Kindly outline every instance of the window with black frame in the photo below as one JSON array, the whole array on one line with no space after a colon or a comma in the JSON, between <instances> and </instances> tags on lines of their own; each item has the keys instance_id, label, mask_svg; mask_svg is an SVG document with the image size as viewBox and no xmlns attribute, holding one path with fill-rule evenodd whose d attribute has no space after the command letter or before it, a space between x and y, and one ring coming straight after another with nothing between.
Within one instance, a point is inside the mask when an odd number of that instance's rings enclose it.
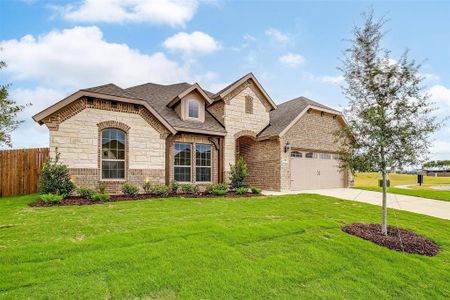
<instances>
[{"instance_id":1,"label":"window with black frame","mask_svg":"<svg viewBox=\"0 0 450 300\"><path fill-rule=\"evenodd\" d=\"M126 133L120 130L112 128L102 130L101 163L101 169L102 179L125 179L125 158L126 152L125 145Z\"/></svg>"},{"instance_id":2,"label":"window with black frame","mask_svg":"<svg viewBox=\"0 0 450 300\"><path fill-rule=\"evenodd\" d=\"M196 182L211 182L212 172L212 156L211 145L200 144L196 144Z\"/></svg>"},{"instance_id":3,"label":"window with black frame","mask_svg":"<svg viewBox=\"0 0 450 300\"><path fill-rule=\"evenodd\" d=\"M191 182L191 165L192 145L188 143L175 143L174 148L174 180L181 182Z\"/></svg>"}]
</instances>

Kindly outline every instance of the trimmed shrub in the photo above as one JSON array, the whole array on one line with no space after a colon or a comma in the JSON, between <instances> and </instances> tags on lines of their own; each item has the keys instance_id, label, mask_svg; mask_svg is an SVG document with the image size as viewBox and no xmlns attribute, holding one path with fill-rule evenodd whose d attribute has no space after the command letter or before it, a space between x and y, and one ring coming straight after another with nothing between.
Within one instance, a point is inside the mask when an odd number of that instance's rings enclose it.
<instances>
[{"instance_id":1,"label":"trimmed shrub","mask_svg":"<svg viewBox=\"0 0 450 300\"><path fill-rule=\"evenodd\" d=\"M92 195L92 200L95 201L100 201L104 202L109 201L110 197L110 195L106 193L96 193Z\"/></svg>"},{"instance_id":2,"label":"trimmed shrub","mask_svg":"<svg viewBox=\"0 0 450 300\"><path fill-rule=\"evenodd\" d=\"M254 194L261 194L262 190L259 188L255 187L251 187L251 192Z\"/></svg>"},{"instance_id":3,"label":"trimmed shrub","mask_svg":"<svg viewBox=\"0 0 450 300\"><path fill-rule=\"evenodd\" d=\"M176 181L173 181L170 186L170 189L172 193L177 193L179 188L180 188L180 184Z\"/></svg>"},{"instance_id":4,"label":"trimmed shrub","mask_svg":"<svg viewBox=\"0 0 450 300\"><path fill-rule=\"evenodd\" d=\"M135 185L128 183L124 183L126 184L123 184L121 189L124 194L128 196L133 197L137 195L139 191L139 187Z\"/></svg>"},{"instance_id":5,"label":"trimmed shrub","mask_svg":"<svg viewBox=\"0 0 450 300\"><path fill-rule=\"evenodd\" d=\"M224 183L219 183L217 184L210 184L206 187L205 191L208 193L212 194L212 191L215 190L225 190L223 191L228 192L228 184Z\"/></svg>"},{"instance_id":6,"label":"trimmed shrub","mask_svg":"<svg viewBox=\"0 0 450 300\"><path fill-rule=\"evenodd\" d=\"M241 157L237 160L235 165L230 165L230 174L231 186L234 190L235 189L243 187L248 187L246 180L248 176L248 171L247 166L245 160Z\"/></svg>"},{"instance_id":7,"label":"trimmed shrub","mask_svg":"<svg viewBox=\"0 0 450 300\"><path fill-rule=\"evenodd\" d=\"M226 190L218 189L213 189L211 192L211 194L218 196L222 196L226 194L227 192Z\"/></svg>"},{"instance_id":8,"label":"trimmed shrub","mask_svg":"<svg viewBox=\"0 0 450 300\"><path fill-rule=\"evenodd\" d=\"M244 187L241 187L237 188L235 192L237 192L235 193L239 195L246 194L248 192L248 188Z\"/></svg>"},{"instance_id":9,"label":"trimmed shrub","mask_svg":"<svg viewBox=\"0 0 450 300\"><path fill-rule=\"evenodd\" d=\"M104 194L106 190L107 184L104 182L100 182L98 186L98 189L99 193Z\"/></svg>"},{"instance_id":10,"label":"trimmed shrub","mask_svg":"<svg viewBox=\"0 0 450 300\"><path fill-rule=\"evenodd\" d=\"M169 193L170 190L168 186L162 184L160 185L154 185L153 188L153 192L154 194L159 196L160 197L166 197L170 194Z\"/></svg>"},{"instance_id":11,"label":"trimmed shrub","mask_svg":"<svg viewBox=\"0 0 450 300\"><path fill-rule=\"evenodd\" d=\"M48 193L46 194L42 194L39 196L41 200L45 202L46 203L60 203L64 198L64 196L62 195Z\"/></svg>"},{"instance_id":12,"label":"trimmed shrub","mask_svg":"<svg viewBox=\"0 0 450 300\"><path fill-rule=\"evenodd\" d=\"M198 185L193 185L192 190L193 194L197 194L196 195L200 193L200 186Z\"/></svg>"},{"instance_id":13,"label":"trimmed shrub","mask_svg":"<svg viewBox=\"0 0 450 300\"><path fill-rule=\"evenodd\" d=\"M92 197L96 192L92 189L85 187L80 187L78 190L78 194L79 194L81 198L88 199L92 199Z\"/></svg>"},{"instance_id":14,"label":"trimmed shrub","mask_svg":"<svg viewBox=\"0 0 450 300\"><path fill-rule=\"evenodd\" d=\"M147 181L145 183L144 181L143 188L143 189L147 194L152 192L153 186L153 184L151 182Z\"/></svg>"},{"instance_id":15,"label":"trimmed shrub","mask_svg":"<svg viewBox=\"0 0 450 300\"><path fill-rule=\"evenodd\" d=\"M191 184L182 184L181 187L181 191L182 189L183 193L189 194L193 193L193 185Z\"/></svg>"},{"instance_id":16,"label":"trimmed shrub","mask_svg":"<svg viewBox=\"0 0 450 300\"><path fill-rule=\"evenodd\" d=\"M70 195L75 188L75 184L71 180L70 178L68 166L65 165L58 162L60 154L56 151L55 159L50 159L46 162L44 164L42 168L42 172L39 184L40 193L44 194L48 194L63 195L64 198Z\"/></svg>"}]
</instances>

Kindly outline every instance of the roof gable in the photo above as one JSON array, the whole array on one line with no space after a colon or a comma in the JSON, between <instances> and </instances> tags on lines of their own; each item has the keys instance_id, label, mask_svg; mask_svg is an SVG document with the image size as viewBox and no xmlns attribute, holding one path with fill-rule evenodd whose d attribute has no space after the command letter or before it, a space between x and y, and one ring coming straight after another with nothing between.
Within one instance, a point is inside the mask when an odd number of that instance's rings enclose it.
<instances>
[{"instance_id":1,"label":"roof gable","mask_svg":"<svg viewBox=\"0 0 450 300\"><path fill-rule=\"evenodd\" d=\"M260 94L262 99L265 100L270 108L269 110L273 110L277 109L277 106L267 93L253 74L254 73L249 73L224 88L213 96L214 101L224 100L226 102L230 101L238 92L243 87L250 86L256 89L257 94Z\"/></svg>"},{"instance_id":2,"label":"roof gable","mask_svg":"<svg viewBox=\"0 0 450 300\"><path fill-rule=\"evenodd\" d=\"M212 100L205 92L200 86L197 82L191 86L174 97L167 105L167 106L172 108L182 99L186 96L193 92L198 92L203 99L209 104L213 102Z\"/></svg>"}]
</instances>

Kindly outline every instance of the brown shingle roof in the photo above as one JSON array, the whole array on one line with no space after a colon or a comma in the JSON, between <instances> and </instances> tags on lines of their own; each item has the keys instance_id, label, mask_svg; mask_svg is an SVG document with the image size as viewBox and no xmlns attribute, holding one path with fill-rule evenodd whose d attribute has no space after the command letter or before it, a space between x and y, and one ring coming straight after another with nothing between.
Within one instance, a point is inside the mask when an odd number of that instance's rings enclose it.
<instances>
[{"instance_id":1,"label":"brown shingle roof","mask_svg":"<svg viewBox=\"0 0 450 300\"><path fill-rule=\"evenodd\" d=\"M167 104L178 95L193 85L186 83L181 83L169 85L162 85L150 83L139 85L125 89L126 92L145 100L173 127L179 128L211 131L221 133L225 133L226 131L222 125L207 111L205 113L205 120L203 123L192 121L185 121L180 118L174 109L167 107ZM208 94L212 94L207 91L204 92Z\"/></svg>"},{"instance_id":2,"label":"brown shingle roof","mask_svg":"<svg viewBox=\"0 0 450 300\"><path fill-rule=\"evenodd\" d=\"M277 136L287 127L291 124L298 115L310 105L329 110L334 111L339 114L340 112L331 108L309 99L304 97L299 97L278 105L278 108L270 112L270 121L269 125L258 134L258 138L268 138L272 137Z\"/></svg>"},{"instance_id":3,"label":"brown shingle roof","mask_svg":"<svg viewBox=\"0 0 450 300\"><path fill-rule=\"evenodd\" d=\"M110 83L109 84L83 89L81 90L84 91L93 92L108 95L127 98L134 99L140 99L126 91L114 84Z\"/></svg>"}]
</instances>

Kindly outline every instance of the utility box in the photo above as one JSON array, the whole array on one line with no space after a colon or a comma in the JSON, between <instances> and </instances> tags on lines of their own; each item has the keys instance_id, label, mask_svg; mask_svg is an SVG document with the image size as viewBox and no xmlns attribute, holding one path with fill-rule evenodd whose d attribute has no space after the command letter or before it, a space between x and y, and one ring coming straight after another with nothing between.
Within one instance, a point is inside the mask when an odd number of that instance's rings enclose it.
<instances>
[{"instance_id":1,"label":"utility box","mask_svg":"<svg viewBox=\"0 0 450 300\"><path fill-rule=\"evenodd\" d=\"M381 179L379 179L379 187L383 187L383 180ZM386 181L387 188L391 187L390 186L390 181L388 178Z\"/></svg>"},{"instance_id":2,"label":"utility box","mask_svg":"<svg viewBox=\"0 0 450 300\"><path fill-rule=\"evenodd\" d=\"M417 179L417 183L421 186L423 183L423 175L421 174L416 175L418 176Z\"/></svg>"}]
</instances>

